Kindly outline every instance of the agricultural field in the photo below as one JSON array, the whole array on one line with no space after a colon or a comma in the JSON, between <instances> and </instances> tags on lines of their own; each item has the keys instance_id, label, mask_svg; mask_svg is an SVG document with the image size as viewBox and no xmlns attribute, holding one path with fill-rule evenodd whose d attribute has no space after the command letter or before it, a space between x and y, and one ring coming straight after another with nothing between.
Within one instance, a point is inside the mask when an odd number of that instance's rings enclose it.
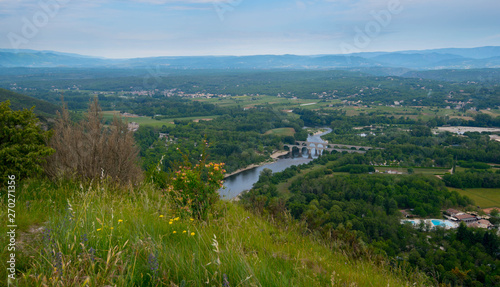
<instances>
[{"instance_id":1,"label":"agricultural field","mask_svg":"<svg viewBox=\"0 0 500 287\"><path fill-rule=\"evenodd\" d=\"M341 101L337 99L294 99L281 97L262 95L253 96L245 95L241 96L234 96L222 98L200 99L194 99L197 101L215 104L222 107L230 107L239 106L243 108L251 108L260 105L269 105L275 108L285 110L291 110L295 108L308 109L315 110L319 109L334 110L345 110L347 116L356 116L362 113L369 114L373 113L382 115L393 116L397 118L402 117L408 117L412 119L417 119L428 120L437 116L442 117L458 118L466 120L473 120L473 117L477 112L470 111L464 112L453 109L448 109L436 107L418 106L388 106L384 105L358 106L345 105L339 106ZM482 112L492 115L500 115L500 111L494 110L487 111L483 110Z\"/></svg>"},{"instance_id":2,"label":"agricultural field","mask_svg":"<svg viewBox=\"0 0 500 287\"><path fill-rule=\"evenodd\" d=\"M417 119L428 120L433 118L437 116L441 117L460 118L466 120L473 120L474 112L469 111L465 113L452 109L448 109L433 107L420 107L398 106L370 106L366 107L354 106L344 106L342 107L337 107L334 109L340 109L345 110L347 116L356 116L362 113L369 114L373 113L378 114L383 114L389 116L393 116L397 118L402 117L407 117L413 119Z\"/></svg>"},{"instance_id":3,"label":"agricultural field","mask_svg":"<svg viewBox=\"0 0 500 287\"><path fill-rule=\"evenodd\" d=\"M500 109L492 109L488 110L481 110L482 113L488 114L493 117L495 117L500 116Z\"/></svg>"},{"instance_id":4,"label":"agricultural field","mask_svg":"<svg viewBox=\"0 0 500 287\"><path fill-rule=\"evenodd\" d=\"M155 127L170 126L174 125L174 120L188 120L196 122L202 120L211 120L217 117L215 116L191 117L182 117L163 119L160 120L151 118L152 117L138 116L128 117L122 116L125 121L130 122L135 122L142 126L151 126ZM115 115L119 115L120 111L104 111L103 116L105 120L112 120Z\"/></svg>"},{"instance_id":5,"label":"agricultural field","mask_svg":"<svg viewBox=\"0 0 500 287\"><path fill-rule=\"evenodd\" d=\"M323 100L321 101L317 99L296 99L264 95L244 95L242 96L220 97L216 97L208 99L193 99L196 101L215 104L221 107L234 107L239 106L243 108L249 108L261 105L269 105L275 108L284 110L297 108L312 109L327 108L329 105L341 103L339 100Z\"/></svg>"},{"instance_id":6,"label":"agricultural field","mask_svg":"<svg viewBox=\"0 0 500 287\"><path fill-rule=\"evenodd\" d=\"M500 207L500 188L478 188L468 189L448 188L448 189L457 191L460 195L466 196L474 200L475 204L481 208Z\"/></svg>"}]
</instances>

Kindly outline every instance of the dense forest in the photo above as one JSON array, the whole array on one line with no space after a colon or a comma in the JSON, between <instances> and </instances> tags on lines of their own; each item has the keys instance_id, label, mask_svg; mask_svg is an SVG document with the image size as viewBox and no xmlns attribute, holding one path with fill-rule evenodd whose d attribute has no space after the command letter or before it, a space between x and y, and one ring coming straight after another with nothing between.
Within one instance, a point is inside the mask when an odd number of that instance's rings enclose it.
<instances>
[{"instance_id":1,"label":"dense forest","mask_svg":"<svg viewBox=\"0 0 500 287\"><path fill-rule=\"evenodd\" d=\"M459 188L500 188L500 169L495 172L485 171L471 170L463 172L456 172L452 174L447 174L443 176L443 180L447 186Z\"/></svg>"}]
</instances>

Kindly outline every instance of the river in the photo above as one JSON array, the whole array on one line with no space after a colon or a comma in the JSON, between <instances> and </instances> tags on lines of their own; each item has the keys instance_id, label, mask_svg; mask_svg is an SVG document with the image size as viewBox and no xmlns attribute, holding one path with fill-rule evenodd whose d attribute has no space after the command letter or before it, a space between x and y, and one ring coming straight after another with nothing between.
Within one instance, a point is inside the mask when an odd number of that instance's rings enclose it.
<instances>
[{"instance_id":1,"label":"river","mask_svg":"<svg viewBox=\"0 0 500 287\"><path fill-rule=\"evenodd\" d=\"M293 165L298 165L306 163L312 160L305 154L300 156L296 155L293 158L289 157L281 158L272 163L256 167L252 169L243 171L239 173L226 178L223 189L219 190L219 193L223 199L231 199L235 197L243 191L251 189L254 183L258 181L259 177L261 171L266 168L270 169L274 172L279 172ZM331 132L332 129L326 128L326 131L322 133L308 136L307 141L314 142L320 142L327 143L321 139L321 136ZM314 149L312 150L313 158L315 158L314 153Z\"/></svg>"}]
</instances>

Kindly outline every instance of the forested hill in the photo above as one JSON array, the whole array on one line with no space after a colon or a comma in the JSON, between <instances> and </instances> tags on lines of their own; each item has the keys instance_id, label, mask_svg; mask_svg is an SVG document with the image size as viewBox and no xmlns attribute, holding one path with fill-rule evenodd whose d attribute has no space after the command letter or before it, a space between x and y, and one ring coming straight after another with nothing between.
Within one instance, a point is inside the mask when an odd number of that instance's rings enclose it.
<instances>
[{"instance_id":1,"label":"forested hill","mask_svg":"<svg viewBox=\"0 0 500 287\"><path fill-rule=\"evenodd\" d=\"M57 111L59 108L55 105L46 101L37 99L32 97L21 94L4 89L0 88L0 102L5 102L3 101L9 100L11 109L15 110L30 109L35 106L34 112L40 117L43 123L47 118L52 118L56 116Z\"/></svg>"},{"instance_id":2,"label":"forested hill","mask_svg":"<svg viewBox=\"0 0 500 287\"><path fill-rule=\"evenodd\" d=\"M43 100L38 99L18 93L1 88L0 89L0 102L10 100L10 107L14 110L30 109L34 106L35 107L34 111L37 115L45 117L55 117L58 109L58 106Z\"/></svg>"}]
</instances>

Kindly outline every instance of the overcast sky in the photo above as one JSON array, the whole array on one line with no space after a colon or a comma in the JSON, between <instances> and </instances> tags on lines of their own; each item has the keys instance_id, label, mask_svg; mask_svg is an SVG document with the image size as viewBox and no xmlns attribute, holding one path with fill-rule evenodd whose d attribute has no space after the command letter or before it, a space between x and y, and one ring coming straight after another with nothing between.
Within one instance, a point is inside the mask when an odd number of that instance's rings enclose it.
<instances>
[{"instance_id":1,"label":"overcast sky","mask_svg":"<svg viewBox=\"0 0 500 287\"><path fill-rule=\"evenodd\" d=\"M459 47L500 46L500 1L494 0L305 0L297 1L267 0L85 0L0 0L0 48L51 50L112 58L121 58L161 56L214 55L297 54L303 55L318 54L335 54L351 52L387 51Z\"/></svg>"}]
</instances>

